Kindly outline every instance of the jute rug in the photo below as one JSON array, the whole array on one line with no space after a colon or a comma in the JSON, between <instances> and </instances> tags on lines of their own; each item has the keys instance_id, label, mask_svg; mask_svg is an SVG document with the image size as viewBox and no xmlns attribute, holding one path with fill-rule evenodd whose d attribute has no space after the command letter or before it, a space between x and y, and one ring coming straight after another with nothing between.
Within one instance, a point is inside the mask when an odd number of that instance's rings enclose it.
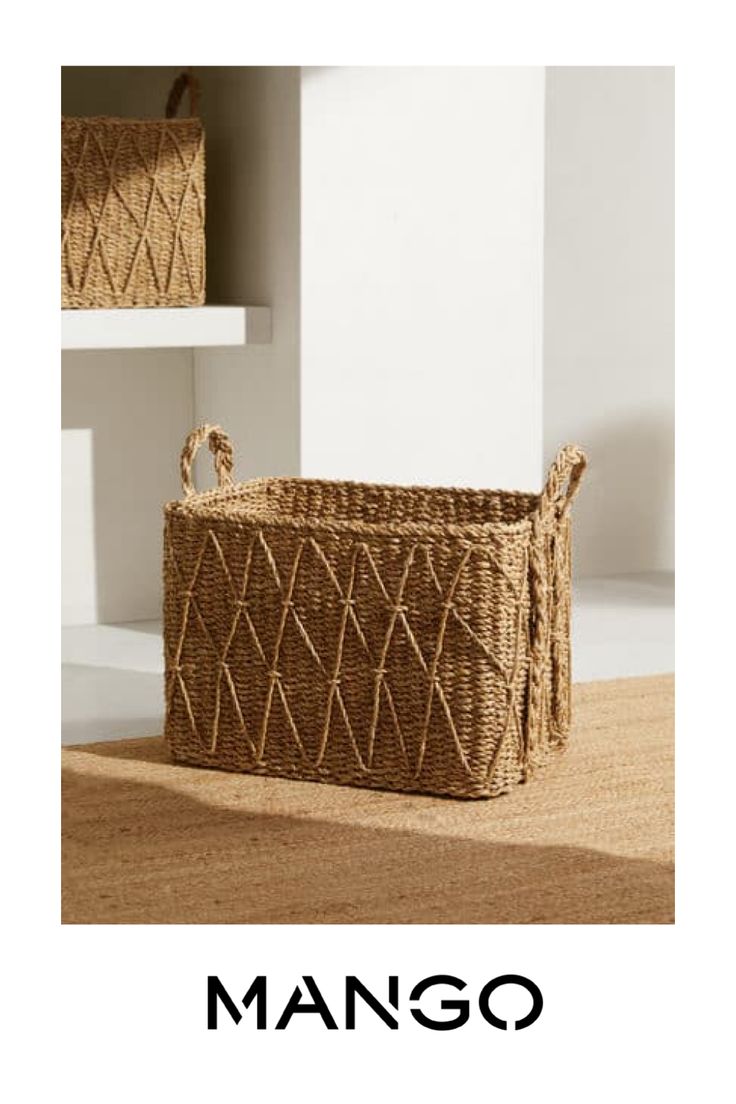
<instances>
[{"instance_id":1,"label":"jute rug","mask_svg":"<svg viewBox=\"0 0 736 1104\"><path fill-rule=\"evenodd\" d=\"M474 802L403 795L222 773L171 765L160 737L82 746L63 750L63 922L70 923L667 923L673 922L673 680L669 675L575 686L575 717L570 749L530 783L501 798Z\"/></svg>"}]
</instances>

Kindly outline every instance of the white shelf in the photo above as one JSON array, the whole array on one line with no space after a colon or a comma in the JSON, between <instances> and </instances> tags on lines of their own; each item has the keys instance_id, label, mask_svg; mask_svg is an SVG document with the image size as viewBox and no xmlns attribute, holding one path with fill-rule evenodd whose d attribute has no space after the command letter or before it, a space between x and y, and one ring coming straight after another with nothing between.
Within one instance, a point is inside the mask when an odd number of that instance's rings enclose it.
<instances>
[{"instance_id":1,"label":"white shelf","mask_svg":"<svg viewBox=\"0 0 736 1104\"><path fill-rule=\"evenodd\" d=\"M236 346L244 344L263 344L271 341L271 312L269 307L217 306L132 309L62 310L62 350L71 350Z\"/></svg>"},{"instance_id":2,"label":"white shelf","mask_svg":"<svg viewBox=\"0 0 736 1104\"><path fill-rule=\"evenodd\" d=\"M164 668L161 625L155 621L114 625L91 625L67 627L62 630L62 743L70 744L159 735L163 728L164 704L163 676Z\"/></svg>"},{"instance_id":3,"label":"white shelf","mask_svg":"<svg viewBox=\"0 0 736 1104\"><path fill-rule=\"evenodd\" d=\"M574 682L582 682L670 673L675 669L674 640L675 636L674 575L667 571L604 577L583 578L575 580L572 622L572 674Z\"/></svg>"},{"instance_id":4,"label":"white shelf","mask_svg":"<svg viewBox=\"0 0 736 1104\"><path fill-rule=\"evenodd\" d=\"M152 622L66 627L62 634L62 743L69 744L158 735L163 728L163 653L160 623ZM651 574L580 580L575 587L573 618L573 678L577 682L665 673L674 671L674 588L671 574Z\"/></svg>"}]
</instances>

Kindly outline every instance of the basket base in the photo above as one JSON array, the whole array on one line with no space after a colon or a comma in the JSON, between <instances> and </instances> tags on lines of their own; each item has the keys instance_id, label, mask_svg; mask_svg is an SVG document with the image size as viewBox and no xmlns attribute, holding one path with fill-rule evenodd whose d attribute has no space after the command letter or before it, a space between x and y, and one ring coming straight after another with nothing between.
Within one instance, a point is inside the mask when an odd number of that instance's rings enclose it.
<instances>
[{"instance_id":1,"label":"basket base","mask_svg":"<svg viewBox=\"0 0 736 1104\"><path fill-rule=\"evenodd\" d=\"M500 796L513 790L517 784L522 784L526 781L520 768L515 778L505 775L503 779L478 782L468 779L466 785L436 786L421 780L415 783L405 778L377 777L364 773L340 772L295 764L288 768L280 764L262 763L246 769L239 767L230 767L225 763L208 763L175 749L167 739L167 745L172 761L179 765L228 773L249 774L301 782L316 783L372 789L391 792L468 800L488 799ZM564 749L560 747L551 749L547 760Z\"/></svg>"}]
</instances>

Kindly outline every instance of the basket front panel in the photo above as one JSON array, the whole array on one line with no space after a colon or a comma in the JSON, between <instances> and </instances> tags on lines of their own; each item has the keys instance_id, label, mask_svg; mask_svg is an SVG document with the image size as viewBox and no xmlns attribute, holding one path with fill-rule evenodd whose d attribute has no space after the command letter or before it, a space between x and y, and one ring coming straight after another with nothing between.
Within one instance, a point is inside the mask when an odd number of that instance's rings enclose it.
<instances>
[{"instance_id":1,"label":"basket front panel","mask_svg":"<svg viewBox=\"0 0 736 1104\"><path fill-rule=\"evenodd\" d=\"M62 130L62 305L66 307L116 307L196 305L204 302L205 264L204 227L204 151L202 127L197 119L132 122L98 119L63 119Z\"/></svg>"},{"instance_id":2,"label":"basket front panel","mask_svg":"<svg viewBox=\"0 0 736 1104\"><path fill-rule=\"evenodd\" d=\"M504 789L519 778L528 647L527 555L524 536L493 546L380 537L359 541L343 534L321 535L170 516L165 539L165 629L167 664L167 736L176 758L205 765L398 789L482 796Z\"/></svg>"}]
</instances>

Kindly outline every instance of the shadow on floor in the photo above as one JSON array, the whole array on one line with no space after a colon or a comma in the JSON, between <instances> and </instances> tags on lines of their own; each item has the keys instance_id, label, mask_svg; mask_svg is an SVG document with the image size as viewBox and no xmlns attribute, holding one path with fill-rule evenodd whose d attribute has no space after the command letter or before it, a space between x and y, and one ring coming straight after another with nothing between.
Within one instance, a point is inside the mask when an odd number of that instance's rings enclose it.
<instances>
[{"instance_id":1,"label":"shadow on floor","mask_svg":"<svg viewBox=\"0 0 736 1104\"><path fill-rule=\"evenodd\" d=\"M579 847L518 845L460 838L385 826L369 827L259 810L215 807L205 801L210 788L203 783L200 798L140 779L100 776L94 758L127 759L137 770L168 761L163 741L142 741L134 746L110 744L79 750L91 764L78 760L63 770L63 923L593 923L671 923L673 919L673 864L621 857Z\"/></svg>"}]
</instances>

